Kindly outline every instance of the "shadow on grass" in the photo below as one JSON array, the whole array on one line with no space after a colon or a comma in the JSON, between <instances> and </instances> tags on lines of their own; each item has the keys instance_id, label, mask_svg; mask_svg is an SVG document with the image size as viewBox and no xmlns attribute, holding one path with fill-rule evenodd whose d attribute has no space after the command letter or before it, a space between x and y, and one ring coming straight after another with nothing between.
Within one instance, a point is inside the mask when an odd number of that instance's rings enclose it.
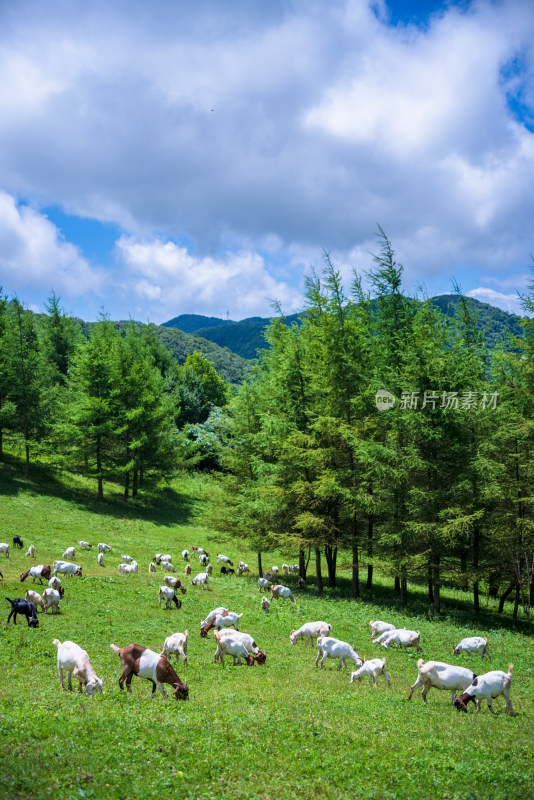
<instances>
[{"instance_id":1,"label":"shadow on grass","mask_svg":"<svg viewBox=\"0 0 534 800\"><path fill-rule=\"evenodd\" d=\"M512 602L505 603L505 613L497 614L497 601L491 599L489 607L481 607L479 614L475 614L473 608L472 593L455 589L449 592L443 592L441 600L441 612L436 612L428 599L426 586L409 583L408 589L408 606L402 609L399 597L394 588L392 579L390 586L376 580L371 590L365 589L365 582L360 582L360 597L355 600L352 596L352 578L341 575L336 576L336 587L330 587L325 580L323 594L318 593L315 576L308 576L306 589L300 591L297 587L298 576L284 576L282 582L291 588L296 598L303 594L317 598L348 601L374 604L414 620L414 629L417 629L417 621L422 617L432 621L448 619L458 626L476 626L478 630L500 629L531 636L528 622L523 618L515 624L511 617ZM481 597L481 604L487 599Z\"/></svg>"},{"instance_id":2,"label":"shadow on grass","mask_svg":"<svg viewBox=\"0 0 534 800\"><path fill-rule=\"evenodd\" d=\"M0 464L0 496L11 497L29 493L56 498L70 502L82 509L98 515L110 516L119 519L139 519L164 526L182 525L190 522L196 498L184 494L170 487L143 489L137 498L125 501L122 496L123 488L107 480L104 486L104 500L98 501L96 494L96 479L93 488L86 488L75 483L79 476L63 473L65 480L61 480L53 469L38 463L32 463L30 469L30 478L24 479L24 460L5 453Z\"/></svg>"}]
</instances>

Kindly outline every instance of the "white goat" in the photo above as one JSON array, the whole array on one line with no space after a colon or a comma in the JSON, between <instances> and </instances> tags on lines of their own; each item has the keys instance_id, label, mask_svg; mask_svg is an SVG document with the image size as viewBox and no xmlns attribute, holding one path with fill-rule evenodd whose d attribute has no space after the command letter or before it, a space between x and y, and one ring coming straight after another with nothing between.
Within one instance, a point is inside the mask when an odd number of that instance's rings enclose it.
<instances>
[{"instance_id":1,"label":"white goat","mask_svg":"<svg viewBox=\"0 0 534 800\"><path fill-rule=\"evenodd\" d=\"M362 666L357 670L352 672L350 681L351 685L355 680L361 681L363 676L367 675L369 678L370 685L376 689L378 686L378 675L383 674L388 687L390 686L390 679L385 667L386 659L374 658L364 662Z\"/></svg>"},{"instance_id":2,"label":"white goat","mask_svg":"<svg viewBox=\"0 0 534 800\"><path fill-rule=\"evenodd\" d=\"M33 590L27 590L25 595L25 599L33 604L37 607L41 607L44 612L45 606L44 601L40 594Z\"/></svg>"},{"instance_id":3,"label":"white goat","mask_svg":"<svg viewBox=\"0 0 534 800\"><path fill-rule=\"evenodd\" d=\"M208 576L212 576L213 571L213 567L211 563L208 563L206 566L206 572Z\"/></svg>"},{"instance_id":4,"label":"white goat","mask_svg":"<svg viewBox=\"0 0 534 800\"><path fill-rule=\"evenodd\" d=\"M218 554L217 557L217 562L221 562L230 564L230 566L233 566L233 562L230 559L230 558L222 554Z\"/></svg>"},{"instance_id":5,"label":"white goat","mask_svg":"<svg viewBox=\"0 0 534 800\"><path fill-rule=\"evenodd\" d=\"M60 593L56 590L51 588L47 588L43 593L44 608L44 612L47 613L48 609L51 608L51 614L59 613Z\"/></svg>"},{"instance_id":6,"label":"white goat","mask_svg":"<svg viewBox=\"0 0 534 800\"><path fill-rule=\"evenodd\" d=\"M149 563L149 567L148 572L151 573L156 573L157 571L156 566L154 562L150 561Z\"/></svg>"},{"instance_id":7,"label":"white goat","mask_svg":"<svg viewBox=\"0 0 534 800\"><path fill-rule=\"evenodd\" d=\"M390 645L395 644L398 651L400 645L406 651L408 647L415 647L419 652L423 652L419 642L420 636L420 631L415 632L410 630L402 629L389 632L389 635L381 642L381 646L387 650Z\"/></svg>"},{"instance_id":8,"label":"white goat","mask_svg":"<svg viewBox=\"0 0 534 800\"><path fill-rule=\"evenodd\" d=\"M454 706L457 692L463 692L472 682L476 677L472 670L436 661L429 661L425 663L421 657L417 662L418 672L418 677L415 683L411 686L409 694L407 699L410 700L415 690L423 685L422 696L423 701L426 702L427 695L431 688L452 691L451 700Z\"/></svg>"},{"instance_id":9,"label":"white goat","mask_svg":"<svg viewBox=\"0 0 534 800\"><path fill-rule=\"evenodd\" d=\"M290 571L290 568L288 564L283 564L282 566L282 570L283 574L288 575Z\"/></svg>"},{"instance_id":10,"label":"white goat","mask_svg":"<svg viewBox=\"0 0 534 800\"><path fill-rule=\"evenodd\" d=\"M170 663L171 654L174 654L178 663L179 663L179 657L181 656L185 665L187 665L187 647L189 634L187 630L183 633L177 632L166 638L163 647L161 654L165 656Z\"/></svg>"},{"instance_id":11,"label":"white goat","mask_svg":"<svg viewBox=\"0 0 534 800\"><path fill-rule=\"evenodd\" d=\"M209 582L207 573L203 572L196 575L196 576L191 582L192 585L199 585L203 590L207 588Z\"/></svg>"},{"instance_id":12,"label":"white goat","mask_svg":"<svg viewBox=\"0 0 534 800\"><path fill-rule=\"evenodd\" d=\"M54 568L52 572L52 576L56 575L57 573L61 574L70 575L82 575L82 567L73 563L66 561L59 560L54 562Z\"/></svg>"},{"instance_id":13,"label":"white goat","mask_svg":"<svg viewBox=\"0 0 534 800\"><path fill-rule=\"evenodd\" d=\"M104 561L104 554L103 552L99 552L97 556L97 562L99 566L103 567L105 566Z\"/></svg>"},{"instance_id":14,"label":"white goat","mask_svg":"<svg viewBox=\"0 0 534 800\"><path fill-rule=\"evenodd\" d=\"M210 611L206 618L201 621L201 628L206 626L213 619L218 615L229 612L229 609L225 607L218 607Z\"/></svg>"},{"instance_id":15,"label":"white goat","mask_svg":"<svg viewBox=\"0 0 534 800\"><path fill-rule=\"evenodd\" d=\"M165 606L167 610L171 609L171 602L174 602L178 609L181 605L181 601L178 600L175 593L175 590L171 587L163 585L159 587L159 608L161 605L161 601L164 600L165 602Z\"/></svg>"},{"instance_id":16,"label":"white goat","mask_svg":"<svg viewBox=\"0 0 534 800\"><path fill-rule=\"evenodd\" d=\"M109 552L113 549L112 548L111 546L105 543L98 543L98 551L99 553L104 552Z\"/></svg>"},{"instance_id":17,"label":"white goat","mask_svg":"<svg viewBox=\"0 0 534 800\"><path fill-rule=\"evenodd\" d=\"M48 586L53 589L59 590L62 584L61 585L61 580L56 576L53 577L48 580Z\"/></svg>"},{"instance_id":18,"label":"white goat","mask_svg":"<svg viewBox=\"0 0 534 800\"><path fill-rule=\"evenodd\" d=\"M119 574L131 574L138 573L138 564L135 560L130 564L122 563L118 565L118 570Z\"/></svg>"},{"instance_id":19,"label":"white goat","mask_svg":"<svg viewBox=\"0 0 534 800\"><path fill-rule=\"evenodd\" d=\"M258 579L258 587L260 591L268 590L269 589L271 585L269 581L265 578L261 577L259 578Z\"/></svg>"},{"instance_id":20,"label":"white goat","mask_svg":"<svg viewBox=\"0 0 534 800\"><path fill-rule=\"evenodd\" d=\"M182 557L186 562L187 560L188 562L190 553L188 553L190 552L186 549L182 551Z\"/></svg>"},{"instance_id":21,"label":"white goat","mask_svg":"<svg viewBox=\"0 0 534 800\"><path fill-rule=\"evenodd\" d=\"M66 549L62 556L62 559L74 559L76 554L75 548L76 547L72 546Z\"/></svg>"},{"instance_id":22,"label":"white goat","mask_svg":"<svg viewBox=\"0 0 534 800\"><path fill-rule=\"evenodd\" d=\"M68 685L68 689L72 692L72 674L78 681L78 691L82 693L82 686L85 686L86 694L91 695L99 692L103 692L103 680L98 678L86 651L73 642L68 640L61 643L58 639L54 639L53 643L57 648L57 661L61 687L64 691L63 675L63 671L67 671Z\"/></svg>"},{"instance_id":23,"label":"white goat","mask_svg":"<svg viewBox=\"0 0 534 800\"><path fill-rule=\"evenodd\" d=\"M296 602L290 588L280 585L271 585L271 596L270 600L281 598L285 599L289 599L292 603Z\"/></svg>"},{"instance_id":24,"label":"white goat","mask_svg":"<svg viewBox=\"0 0 534 800\"><path fill-rule=\"evenodd\" d=\"M370 621L369 624L371 628L371 640L380 635L386 632L390 632L396 629L395 625L378 620L374 621Z\"/></svg>"},{"instance_id":25,"label":"white goat","mask_svg":"<svg viewBox=\"0 0 534 800\"><path fill-rule=\"evenodd\" d=\"M485 699L491 712L494 713L492 706L492 700L500 695L504 696L506 703L505 712L513 716L515 715L509 694L511 683L513 668L513 664L509 664L508 673L501 671L492 671L476 677L471 684L466 689L462 695L455 700L455 705L457 709L467 712L467 703L470 701L476 702L477 712L480 711L481 700Z\"/></svg>"},{"instance_id":26,"label":"white goat","mask_svg":"<svg viewBox=\"0 0 534 800\"><path fill-rule=\"evenodd\" d=\"M313 646L313 640L322 637L328 637L332 629L332 625L323 621L312 622L306 623L297 630L292 630L290 634L290 642L295 645L300 638L306 638L306 648L310 642Z\"/></svg>"},{"instance_id":27,"label":"white goat","mask_svg":"<svg viewBox=\"0 0 534 800\"><path fill-rule=\"evenodd\" d=\"M175 567L172 563L171 561L163 560L162 559L160 563L163 572L176 572L176 568Z\"/></svg>"},{"instance_id":28,"label":"white goat","mask_svg":"<svg viewBox=\"0 0 534 800\"><path fill-rule=\"evenodd\" d=\"M92 549L92 544L84 540L79 540L79 542L78 542L81 549Z\"/></svg>"},{"instance_id":29,"label":"white goat","mask_svg":"<svg viewBox=\"0 0 534 800\"><path fill-rule=\"evenodd\" d=\"M269 613L270 609L270 603L268 599L264 596L263 595L260 605L261 610L266 612Z\"/></svg>"},{"instance_id":30,"label":"white goat","mask_svg":"<svg viewBox=\"0 0 534 800\"><path fill-rule=\"evenodd\" d=\"M279 569L278 566L272 566L271 571L273 574L277 575L279 573Z\"/></svg>"},{"instance_id":31,"label":"white goat","mask_svg":"<svg viewBox=\"0 0 534 800\"><path fill-rule=\"evenodd\" d=\"M453 655L456 655L460 652L466 652L470 654L475 653L480 653L482 660L486 654L491 661L491 657L489 651L487 638L479 636L463 638L453 649Z\"/></svg>"},{"instance_id":32,"label":"white goat","mask_svg":"<svg viewBox=\"0 0 534 800\"><path fill-rule=\"evenodd\" d=\"M122 555L121 558L122 558L122 562L127 564L131 564L134 560L131 556L127 555Z\"/></svg>"},{"instance_id":33,"label":"white goat","mask_svg":"<svg viewBox=\"0 0 534 800\"><path fill-rule=\"evenodd\" d=\"M9 544L5 543L0 543L0 553L4 553L5 557L9 559Z\"/></svg>"},{"instance_id":34,"label":"white goat","mask_svg":"<svg viewBox=\"0 0 534 800\"><path fill-rule=\"evenodd\" d=\"M292 564L294 565L289 565L289 570L290 574L298 574L300 570L300 565L298 564Z\"/></svg>"},{"instance_id":35,"label":"white goat","mask_svg":"<svg viewBox=\"0 0 534 800\"><path fill-rule=\"evenodd\" d=\"M218 632L217 643L230 639L242 643L248 652L254 655L255 661L261 664L265 663L266 658L265 653L262 652L250 634L226 628ZM218 646L215 656L214 661L217 662L219 654L219 647Z\"/></svg>"},{"instance_id":36,"label":"white goat","mask_svg":"<svg viewBox=\"0 0 534 800\"><path fill-rule=\"evenodd\" d=\"M215 654L214 661L219 660L224 666L224 655L232 655L234 667L237 664L241 665L241 658L245 659L246 663L250 666L254 664L254 656L249 653L242 641L234 637L229 636L221 637L220 632L215 631L214 635L217 642L217 649Z\"/></svg>"},{"instance_id":37,"label":"white goat","mask_svg":"<svg viewBox=\"0 0 534 800\"><path fill-rule=\"evenodd\" d=\"M333 637L320 637L317 639L318 653L315 664L317 668L320 660L321 669L323 669L326 658L337 658L339 662L338 667L340 671L342 663L347 668L346 660L350 659L358 666L364 665L363 659L359 657L351 645Z\"/></svg>"},{"instance_id":38,"label":"white goat","mask_svg":"<svg viewBox=\"0 0 534 800\"><path fill-rule=\"evenodd\" d=\"M32 545L30 545L26 553L25 554L26 557L30 557L35 558L35 547Z\"/></svg>"},{"instance_id":39,"label":"white goat","mask_svg":"<svg viewBox=\"0 0 534 800\"><path fill-rule=\"evenodd\" d=\"M245 573L250 573L250 569L248 564L244 562L240 562L237 568L237 575L241 575Z\"/></svg>"}]
</instances>

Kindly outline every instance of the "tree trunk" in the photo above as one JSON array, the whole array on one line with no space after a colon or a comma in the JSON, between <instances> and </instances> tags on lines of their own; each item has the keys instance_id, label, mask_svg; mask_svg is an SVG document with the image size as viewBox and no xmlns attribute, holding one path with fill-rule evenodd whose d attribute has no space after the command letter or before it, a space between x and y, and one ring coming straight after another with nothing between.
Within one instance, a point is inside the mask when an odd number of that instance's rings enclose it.
<instances>
[{"instance_id":1,"label":"tree trunk","mask_svg":"<svg viewBox=\"0 0 534 800\"><path fill-rule=\"evenodd\" d=\"M394 589L395 593L400 595L401 587L400 579L398 575L396 575L394 579Z\"/></svg>"},{"instance_id":2,"label":"tree trunk","mask_svg":"<svg viewBox=\"0 0 534 800\"><path fill-rule=\"evenodd\" d=\"M30 448L29 443L25 443L25 479L29 479L29 470L30 458L29 460Z\"/></svg>"},{"instance_id":3,"label":"tree trunk","mask_svg":"<svg viewBox=\"0 0 534 800\"><path fill-rule=\"evenodd\" d=\"M367 553L368 559L366 589L368 590L372 590L373 572L373 566L372 562L373 552L373 536L374 518L371 513L368 518L367 547Z\"/></svg>"},{"instance_id":4,"label":"tree trunk","mask_svg":"<svg viewBox=\"0 0 534 800\"><path fill-rule=\"evenodd\" d=\"M503 613L505 601L515 587L515 582L512 582L503 594L500 599L498 610L499 614Z\"/></svg>"},{"instance_id":5,"label":"tree trunk","mask_svg":"<svg viewBox=\"0 0 534 800\"><path fill-rule=\"evenodd\" d=\"M434 596L433 577L433 571L432 554L430 553L428 558L427 569L428 598L429 602L433 603Z\"/></svg>"},{"instance_id":6,"label":"tree trunk","mask_svg":"<svg viewBox=\"0 0 534 800\"><path fill-rule=\"evenodd\" d=\"M401 576L400 587L400 600L401 608L404 609L407 604L407 578L404 569Z\"/></svg>"},{"instance_id":7,"label":"tree trunk","mask_svg":"<svg viewBox=\"0 0 534 800\"><path fill-rule=\"evenodd\" d=\"M488 582L488 595L495 599L498 597L499 587L499 575L496 571L494 572L490 572Z\"/></svg>"},{"instance_id":8,"label":"tree trunk","mask_svg":"<svg viewBox=\"0 0 534 800\"><path fill-rule=\"evenodd\" d=\"M125 473L125 478L124 489L123 500L128 502L129 496L130 474L130 473L129 471Z\"/></svg>"},{"instance_id":9,"label":"tree trunk","mask_svg":"<svg viewBox=\"0 0 534 800\"><path fill-rule=\"evenodd\" d=\"M138 493L138 468L134 466L133 475L132 496L132 498L136 498Z\"/></svg>"},{"instance_id":10,"label":"tree trunk","mask_svg":"<svg viewBox=\"0 0 534 800\"><path fill-rule=\"evenodd\" d=\"M102 501L104 499L103 488L103 481L101 473L102 466L101 459L101 443L100 436L97 436L96 449L96 466L97 470L98 492L98 500Z\"/></svg>"},{"instance_id":11,"label":"tree trunk","mask_svg":"<svg viewBox=\"0 0 534 800\"><path fill-rule=\"evenodd\" d=\"M460 581L462 591L466 592L468 589L467 566L467 549L463 549L460 554L460 570L461 574Z\"/></svg>"},{"instance_id":12,"label":"tree trunk","mask_svg":"<svg viewBox=\"0 0 534 800\"><path fill-rule=\"evenodd\" d=\"M327 562L329 585L334 588L336 587L336 571L337 551L337 547L333 547L332 545L325 545L325 557Z\"/></svg>"},{"instance_id":13,"label":"tree trunk","mask_svg":"<svg viewBox=\"0 0 534 800\"><path fill-rule=\"evenodd\" d=\"M305 581L306 579L307 567L304 550L301 548L299 551L299 574Z\"/></svg>"},{"instance_id":14,"label":"tree trunk","mask_svg":"<svg viewBox=\"0 0 534 800\"><path fill-rule=\"evenodd\" d=\"M515 590L515 596L513 612L512 617L514 623L517 623L517 619L520 601L520 588L519 583L516 583Z\"/></svg>"},{"instance_id":15,"label":"tree trunk","mask_svg":"<svg viewBox=\"0 0 534 800\"><path fill-rule=\"evenodd\" d=\"M323 592L323 584L321 562L321 552L320 548L315 548L316 575L318 592L321 593Z\"/></svg>"},{"instance_id":16,"label":"tree trunk","mask_svg":"<svg viewBox=\"0 0 534 800\"><path fill-rule=\"evenodd\" d=\"M473 587L473 600L474 612L478 614L480 610L479 583L478 576L480 541L480 534L478 526L476 524L473 533L473 567L475 571L475 575Z\"/></svg>"},{"instance_id":17,"label":"tree trunk","mask_svg":"<svg viewBox=\"0 0 534 800\"><path fill-rule=\"evenodd\" d=\"M258 551L257 553L258 569L258 573L259 577L263 577L262 560L262 555L261 551Z\"/></svg>"},{"instance_id":18,"label":"tree trunk","mask_svg":"<svg viewBox=\"0 0 534 800\"><path fill-rule=\"evenodd\" d=\"M433 580L434 584L433 603L434 610L437 612L440 612L440 555L436 553L433 559Z\"/></svg>"},{"instance_id":19,"label":"tree trunk","mask_svg":"<svg viewBox=\"0 0 534 800\"><path fill-rule=\"evenodd\" d=\"M352 546L352 597L357 599L360 595L359 576L359 563L358 540L358 535L357 522L353 517Z\"/></svg>"}]
</instances>

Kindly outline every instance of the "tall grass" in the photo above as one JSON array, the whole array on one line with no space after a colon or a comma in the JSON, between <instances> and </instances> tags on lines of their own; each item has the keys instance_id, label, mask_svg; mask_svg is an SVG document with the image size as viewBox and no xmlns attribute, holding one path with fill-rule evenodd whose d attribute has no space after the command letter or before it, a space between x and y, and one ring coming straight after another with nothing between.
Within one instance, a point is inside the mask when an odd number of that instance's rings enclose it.
<instances>
[{"instance_id":1,"label":"tall grass","mask_svg":"<svg viewBox=\"0 0 534 800\"><path fill-rule=\"evenodd\" d=\"M189 586L181 610L158 608L157 593L163 574L148 574L148 562L156 551L171 552L182 578L181 550L197 544L208 548L214 562L218 551L255 565L255 556L242 545L194 525L195 506L202 502L202 478L188 476L148 500L125 505L112 491L102 505L93 500L92 487L71 478L60 479L37 469L32 483L19 480L16 459L0 465L0 541L11 542L14 532L36 547L36 562L50 563L81 538L94 543L93 551L77 551L76 561L83 566L84 578L64 579L65 595L59 616L39 614L40 628L29 630L23 617L16 626L0 624L0 798L152 798L173 795L182 798L375 798L447 798L455 800L534 797L532 785L533 699L533 643L526 631L497 616L492 602L475 621L461 593L445 588L443 614L428 613L423 587L411 586L412 607L403 615L387 581L379 580L376 594L354 603L347 595L349 573L341 573L340 587L318 596L313 586L298 594L294 576L283 580L294 588L297 605L274 600L269 614L261 613L256 577L220 576L217 566L208 592ZM349 674L329 660L323 672L314 667L316 648L290 644L289 631L307 621L323 619L333 624L333 635L350 642L366 658L386 652L369 643L369 620L378 618L421 630L424 657L464 664L479 672L515 664L511 695L517 717L505 716L503 699L495 701L495 717L485 708L462 716L451 707L449 694L432 690L425 706L417 693L409 704L405 698L417 675L417 653L386 651L393 688L371 689L368 683L349 685ZM134 677L131 696L119 690L120 661L108 645L134 642L159 650L167 634L189 629L189 666L176 668L191 690L189 703L151 696L151 684ZM265 666L214 665L215 640L199 638L199 620L217 604L244 613L241 629L251 633L268 656ZM74 640L87 650L98 675L104 678L105 695L93 697L60 691L56 667L54 638ZM23 551L11 551L11 559L1 561L3 597L24 596L25 588L42 588L17 582L19 573L31 566ZM488 635L493 658L490 666L474 657L450 655L453 644L473 632ZM140 574L119 577L116 567L123 552L137 558ZM113 545L104 569L97 566L95 549L100 540ZM269 553L265 566L295 559L288 553Z\"/></svg>"}]
</instances>

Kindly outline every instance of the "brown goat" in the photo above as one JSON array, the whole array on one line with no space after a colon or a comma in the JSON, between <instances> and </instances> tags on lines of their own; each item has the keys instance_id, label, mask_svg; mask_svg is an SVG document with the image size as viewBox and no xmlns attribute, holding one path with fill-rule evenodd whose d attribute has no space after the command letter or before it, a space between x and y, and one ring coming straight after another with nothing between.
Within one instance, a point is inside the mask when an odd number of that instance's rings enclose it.
<instances>
[{"instance_id":1,"label":"brown goat","mask_svg":"<svg viewBox=\"0 0 534 800\"><path fill-rule=\"evenodd\" d=\"M124 689L124 681L126 680L127 691L131 693L131 682L133 674L151 681L153 685L152 695L159 689L165 698L166 694L162 684L166 683L172 686L175 699L188 699L189 695L187 683L183 683L165 656L144 647L134 644L126 645L123 649L111 644L110 648L119 655L123 669L119 681L120 690Z\"/></svg>"}]
</instances>

